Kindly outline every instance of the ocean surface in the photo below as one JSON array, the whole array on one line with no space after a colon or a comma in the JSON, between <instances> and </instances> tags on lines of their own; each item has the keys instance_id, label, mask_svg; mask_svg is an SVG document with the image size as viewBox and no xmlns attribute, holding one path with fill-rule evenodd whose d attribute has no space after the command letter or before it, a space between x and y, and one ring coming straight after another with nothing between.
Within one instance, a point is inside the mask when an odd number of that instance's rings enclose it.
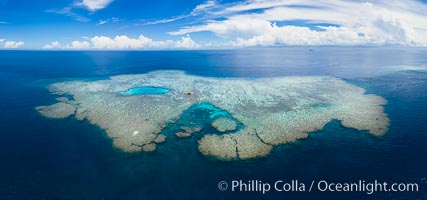
<instances>
[{"instance_id":1,"label":"ocean surface","mask_svg":"<svg viewBox=\"0 0 427 200\"><path fill-rule=\"evenodd\" d=\"M193 51L67 51L0 51L0 199L238 199L332 199L427 199L427 49L395 48L343 48L333 47L311 48L300 47L296 48L268 48L229 50ZM153 153L127 154L115 149L103 130L85 121L81 122L71 117L63 120L46 119L35 111L34 106L53 104L55 98L45 87L51 83L66 80L84 80L103 79L113 75L142 73L165 69L183 70L189 74L213 77L242 77L249 78L283 76L313 76L324 75L340 77L388 100L385 110L391 120L389 130L384 136L378 137L352 129L344 128L339 121L332 121L322 130L310 134L309 138L275 148L268 157L248 161L222 162L205 158L197 150L197 138L178 140L168 140ZM278 180L289 182L296 180L309 186L312 181L325 180L329 182L386 181L390 183L418 183L419 192L375 192L369 195L364 192L266 192L250 192L222 191L218 189L218 182L225 181L230 185L232 180L258 180L265 183L273 183Z\"/></svg>"}]
</instances>

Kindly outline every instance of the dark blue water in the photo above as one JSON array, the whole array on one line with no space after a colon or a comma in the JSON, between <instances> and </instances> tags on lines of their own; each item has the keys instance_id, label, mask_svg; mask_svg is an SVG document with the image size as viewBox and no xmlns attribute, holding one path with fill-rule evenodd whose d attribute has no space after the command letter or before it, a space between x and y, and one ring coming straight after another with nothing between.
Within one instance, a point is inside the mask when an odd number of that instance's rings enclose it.
<instances>
[{"instance_id":1,"label":"dark blue water","mask_svg":"<svg viewBox=\"0 0 427 200\"><path fill-rule=\"evenodd\" d=\"M426 71L402 71L396 70L385 73L389 69L404 65L427 66L427 49L379 48L315 48L313 52L305 48L273 48L262 49L207 51L102 52L0 51L0 199L227 199L238 198L257 199L261 198L272 199L330 199L334 197L342 199L427 199L426 179L427 175L427 76ZM156 152L145 154L125 154L113 148L111 142L102 130L86 122L80 122L72 118L61 120L45 119L35 112L34 107L55 102L45 87L49 83L69 79L97 79L120 74L142 73L163 69L179 69L191 74L216 77L263 77L297 75L327 75L341 77L387 99L386 111L391 121L390 131L382 137L374 137L366 133L342 127L339 121L333 121L322 130L311 134L309 138L287 145L276 147L269 157L248 161L225 163L204 158L197 150L197 138L175 139L171 136ZM266 182L298 180L307 184L311 181L324 179L333 182L370 181L374 179L391 182L414 182L420 184L419 192L380 192L369 195L362 192L334 193L312 192L270 192L264 195L258 192L222 192L217 189L218 181L240 180L259 180Z\"/></svg>"}]
</instances>

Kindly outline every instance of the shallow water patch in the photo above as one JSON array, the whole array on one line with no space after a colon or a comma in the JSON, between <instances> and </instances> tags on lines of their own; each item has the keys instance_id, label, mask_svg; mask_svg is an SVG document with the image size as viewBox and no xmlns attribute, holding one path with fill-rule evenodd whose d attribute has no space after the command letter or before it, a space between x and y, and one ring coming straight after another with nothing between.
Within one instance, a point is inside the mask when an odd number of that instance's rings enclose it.
<instances>
[{"instance_id":1,"label":"shallow water patch","mask_svg":"<svg viewBox=\"0 0 427 200\"><path fill-rule=\"evenodd\" d=\"M136 87L129 89L126 91L120 92L120 95L126 96L141 95L152 95L165 94L169 92L170 92L170 90L166 88L157 87L147 86L144 86L140 87Z\"/></svg>"},{"instance_id":2,"label":"shallow water patch","mask_svg":"<svg viewBox=\"0 0 427 200\"><path fill-rule=\"evenodd\" d=\"M202 136L206 133L214 133L219 135L227 133L233 133L238 131L244 128L243 124L232 116L228 111L215 106L213 104L205 102L201 102L191 106L180 115L179 119L171 120L172 122L167 124L165 128L162 132L167 135L174 134L181 132L185 133L190 131L200 129L196 133L200 132L196 138L200 138ZM229 130L221 132L212 126L212 122L221 118L228 119L236 123L236 128L233 130ZM192 133L186 136L196 135Z\"/></svg>"}]
</instances>

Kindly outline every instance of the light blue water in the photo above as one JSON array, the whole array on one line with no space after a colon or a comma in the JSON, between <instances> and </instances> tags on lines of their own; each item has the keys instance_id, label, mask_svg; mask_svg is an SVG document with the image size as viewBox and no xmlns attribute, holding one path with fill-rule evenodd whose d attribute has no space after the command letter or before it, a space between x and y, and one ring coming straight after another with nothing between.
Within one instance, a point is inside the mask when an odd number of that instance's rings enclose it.
<instances>
[{"instance_id":1,"label":"light blue water","mask_svg":"<svg viewBox=\"0 0 427 200\"><path fill-rule=\"evenodd\" d=\"M240 130L244 128L244 126L241 122L236 119L227 111L217 107L210 103L205 102L201 102L191 106L180 115L180 119L173 123L169 123L162 132L169 137L175 138L175 132L182 132L181 127L188 127L193 129L197 127L203 128L200 133L194 134L191 140L197 143L197 140L201 138L204 134L218 134L218 135L238 132ZM211 123L215 120L222 117L227 118L233 120L238 124L236 130L221 132L212 127ZM166 148L168 147L159 146L159 148ZM187 138L182 139L186 140Z\"/></svg>"},{"instance_id":2,"label":"light blue water","mask_svg":"<svg viewBox=\"0 0 427 200\"><path fill-rule=\"evenodd\" d=\"M168 93L170 91L169 89L157 87L144 86L142 87L138 87L132 88L126 91L122 92L120 92L120 94L125 96L142 95L149 95L164 94Z\"/></svg>"},{"instance_id":3,"label":"light blue water","mask_svg":"<svg viewBox=\"0 0 427 200\"><path fill-rule=\"evenodd\" d=\"M209 51L100 52L0 51L0 199L244 199L405 199L426 199L427 156L427 73L423 71L389 70L402 65L427 66L427 49L386 48L315 48L313 52L305 48L272 48L260 49ZM144 73L163 69L174 69L183 70L190 74L215 77L264 77L298 75L325 75L339 77L364 88L370 93L381 95L388 100L385 110L391 121L389 131L383 137L374 137L367 133L345 128L337 121L330 122L323 130L310 134L310 138L275 148L268 157L249 161L226 163L209 160L197 151L197 136L184 139L174 139L172 134L154 153L126 155L112 147L111 140L96 126L70 118L62 120L51 120L41 117L33 108L39 105L48 105L56 101L46 88L49 83L65 80L107 78L112 75ZM421 188L420 192L378 193L371 195L360 193L271 193L264 195L257 193L220 192L217 188L218 181L229 181L234 179L273 181L278 179L306 181L325 179L331 181L380 180L392 182L417 182ZM183 113L184 117L179 123L186 124L191 118L197 123L205 123L206 127L202 134L208 134L212 131L209 126L210 116L224 112L220 110L194 108Z\"/></svg>"}]
</instances>

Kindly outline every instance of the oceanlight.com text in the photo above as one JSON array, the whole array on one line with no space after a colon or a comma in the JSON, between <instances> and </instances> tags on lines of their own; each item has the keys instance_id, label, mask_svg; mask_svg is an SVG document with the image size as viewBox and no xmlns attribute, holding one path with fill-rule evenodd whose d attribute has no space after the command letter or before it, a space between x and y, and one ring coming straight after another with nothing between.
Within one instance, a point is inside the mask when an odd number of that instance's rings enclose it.
<instances>
[{"instance_id":1,"label":"oceanlight.com text","mask_svg":"<svg viewBox=\"0 0 427 200\"><path fill-rule=\"evenodd\" d=\"M241 192L259 192L263 194L273 191L278 192L362 192L368 195L378 192L418 192L420 188L418 183L402 183L373 180L371 181L359 180L351 182L335 182L324 180L314 180L310 182L304 182L297 180L279 180L272 182L268 182L260 180L232 180L230 181L220 181L218 184L218 189L222 191Z\"/></svg>"}]
</instances>

